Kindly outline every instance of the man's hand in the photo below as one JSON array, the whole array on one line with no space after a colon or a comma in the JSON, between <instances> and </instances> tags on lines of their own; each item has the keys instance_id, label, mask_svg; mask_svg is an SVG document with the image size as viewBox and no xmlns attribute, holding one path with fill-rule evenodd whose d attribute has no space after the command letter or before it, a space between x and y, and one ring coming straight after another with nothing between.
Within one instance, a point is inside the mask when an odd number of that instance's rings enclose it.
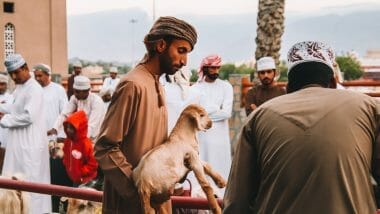
<instances>
[{"instance_id":1,"label":"man's hand","mask_svg":"<svg viewBox=\"0 0 380 214\"><path fill-rule=\"evenodd\" d=\"M108 102L111 101L111 97L112 98L110 94L106 94L102 96L102 98L104 102Z\"/></svg>"},{"instance_id":2,"label":"man's hand","mask_svg":"<svg viewBox=\"0 0 380 214\"><path fill-rule=\"evenodd\" d=\"M52 129L47 131L47 135L49 136L50 135L57 135L57 130L53 128Z\"/></svg>"},{"instance_id":3,"label":"man's hand","mask_svg":"<svg viewBox=\"0 0 380 214\"><path fill-rule=\"evenodd\" d=\"M254 110L258 107L254 104L251 104L250 107L253 111Z\"/></svg>"}]
</instances>

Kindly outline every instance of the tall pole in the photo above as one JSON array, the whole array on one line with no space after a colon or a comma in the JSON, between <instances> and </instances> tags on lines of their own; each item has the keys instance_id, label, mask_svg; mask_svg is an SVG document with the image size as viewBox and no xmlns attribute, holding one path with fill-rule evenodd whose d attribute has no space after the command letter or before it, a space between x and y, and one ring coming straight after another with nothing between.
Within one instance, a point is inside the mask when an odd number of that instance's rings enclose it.
<instances>
[{"instance_id":1,"label":"tall pole","mask_svg":"<svg viewBox=\"0 0 380 214\"><path fill-rule=\"evenodd\" d=\"M151 0L153 1L153 6L152 10L154 11L152 11L153 21L154 22L156 18L155 9L155 0Z\"/></svg>"},{"instance_id":2,"label":"tall pole","mask_svg":"<svg viewBox=\"0 0 380 214\"><path fill-rule=\"evenodd\" d=\"M132 67L134 67L135 63L134 54L134 43L135 43L134 39L135 41L134 36L135 38L134 33L134 24L137 23L137 19L133 19L133 17L130 21L130 22L132 26L131 25L132 37L132 46L131 44L132 50L131 56L132 60L131 58L132 63Z\"/></svg>"}]
</instances>

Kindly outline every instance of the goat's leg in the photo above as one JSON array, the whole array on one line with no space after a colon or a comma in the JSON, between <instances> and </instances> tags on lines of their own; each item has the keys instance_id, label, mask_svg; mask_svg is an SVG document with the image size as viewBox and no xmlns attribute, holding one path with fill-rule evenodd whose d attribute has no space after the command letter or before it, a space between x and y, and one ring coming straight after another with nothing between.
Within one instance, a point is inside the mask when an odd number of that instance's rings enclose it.
<instances>
[{"instance_id":1,"label":"goat's leg","mask_svg":"<svg viewBox=\"0 0 380 214\"><path fill-rule=\"evenodd\" d=\"M195 176L199 183L202 189L205 193L209 203L212 212L217 214L221 214L221 209L218 204L216 199L214 196L213 190L204 173L204 171L202 163L199 159L198 155L196 154L192 154L189 158L190 167L194 172Z\"/></svg>"},{"instance_id":2,"label":"goat's leg","mask_svg":"<svg viewBox=\"0 0 380 214\"><path fill-rule=\"evenodd\" d=\"M150 193L146 191L142 190L139 190L139 193L141 202L141 206L143 210L143 213L146 214L155 214L155 210L151 207L150 200Z\"/></svg>"},{"instance_id":3,"label":"goat's leg","mask_svg":"<svg viewBox=\"0 0 380 214\"><path fill-rule=\"evenodd\" d=\"M168 208L164 208L166 207L162 205L164 204L160 204L158 207L158 209L157 209L159 214L170 214L167 209Z\"/></svg>"},{"instance_id":4,"label":"goat's leg","mask_svg":"<svg viewBox=\"0 0 380 214\"><path fill-rule=\"evenodd\" d=\"M213 180L216 185L220 188L224 188L226 186L226 182L224 178L217 172L211 168L211 166L207 163L203 161L202 162L203 168L206 174L210 176Z\"/></svg>"}]
</instances>

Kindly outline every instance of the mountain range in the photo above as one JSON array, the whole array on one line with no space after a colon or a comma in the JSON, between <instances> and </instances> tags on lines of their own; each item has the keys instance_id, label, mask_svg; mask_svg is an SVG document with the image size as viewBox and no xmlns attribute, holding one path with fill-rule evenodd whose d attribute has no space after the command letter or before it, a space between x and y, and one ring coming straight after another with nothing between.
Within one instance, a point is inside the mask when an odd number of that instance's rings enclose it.
<instances>
[{"instance_id":1,"label":"mountain range","mask_svg":"<svg viewBox=\"0 0 380 214\"><path fill-rule=\"evenodd\" d=\"M89 14L72 16L68 16L68 48L69 58L77 58L95 61L99 60L116 62L131 63L141 59L145 52L145 48L142 41L153 23L152 18L143 10L136 8L107 11ZM343 13L336 8L325 11L321 14L298 14L286 13L285 26L285 31L282 39L281 58L285 59L287 51L294 43L307 40L316 40L325 42L333 46L338 56L354 49L361 57L369 49L380 49L380 3L366 7L350 8L349 12ZM196 68L203 57L212 53L217 53L221 55L224 62L236 63L251 60L254 56L255 49L256 25L257 13L250 14L222 15L196 15L188 14L176 16L190 22L198 30L198 41L193 52L190 53L188 63L190 68Z\"/></svg>"}]
</instances>

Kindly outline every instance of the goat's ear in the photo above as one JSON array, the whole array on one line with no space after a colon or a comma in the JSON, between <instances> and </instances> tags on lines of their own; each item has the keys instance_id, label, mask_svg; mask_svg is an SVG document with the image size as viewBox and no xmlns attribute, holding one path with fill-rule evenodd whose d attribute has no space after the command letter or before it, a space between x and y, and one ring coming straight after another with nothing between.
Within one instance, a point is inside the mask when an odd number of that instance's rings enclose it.
<instances>
[{"instance_id":1,"label":"goat's ear","mask_svg":"<svg viewBox=\"0 0 380 214\"><path fill-rule=\"evenodd\" d=\"M199 130L200 124L200 117L198 113L196 112L191 112L190 114L189 112L189 117L191 120L195 128L196 126Z\"/></svg>"}]
</instances>

